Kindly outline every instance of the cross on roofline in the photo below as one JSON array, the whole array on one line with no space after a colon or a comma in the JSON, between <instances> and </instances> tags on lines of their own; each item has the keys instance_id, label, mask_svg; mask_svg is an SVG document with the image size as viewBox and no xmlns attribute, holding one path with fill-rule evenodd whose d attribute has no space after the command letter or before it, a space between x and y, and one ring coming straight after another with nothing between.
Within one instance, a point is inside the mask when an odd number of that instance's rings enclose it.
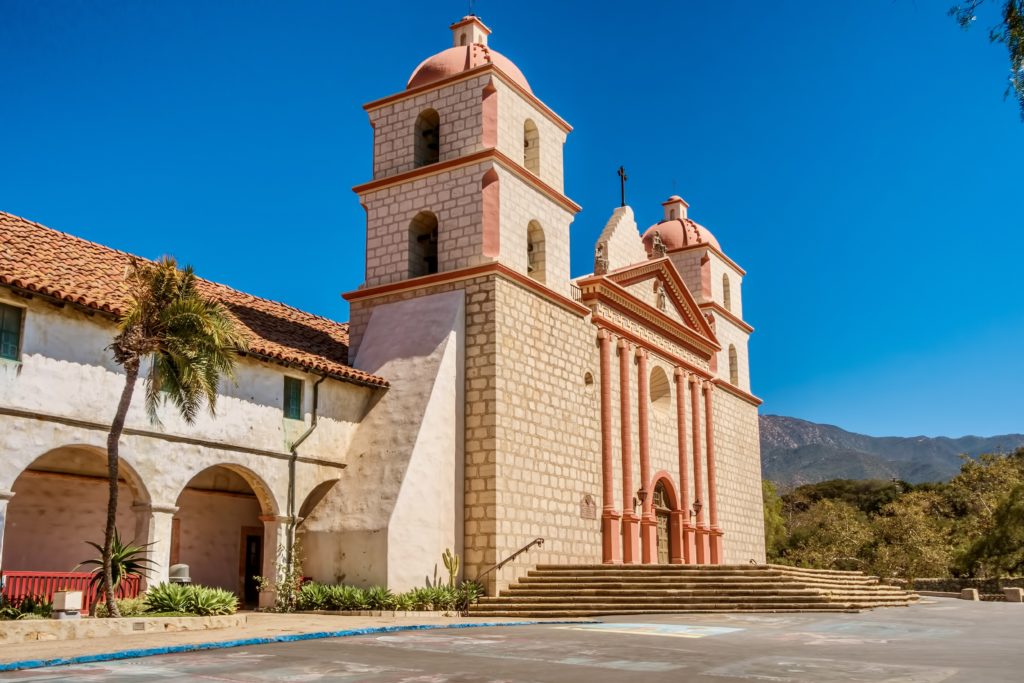
<instances>
[{"instance_id":1,"label":"cross on roofline","mask_svg":"<svg viewBox=\"0 0 1024 683\"><path fill-rule=\"evenodd\" d=\"M628 178L625 171L624 166L620 166L617 173L620 178L621 203L619 205L623 207L626 206L625 197L625 185Z\"/></svg>"}]
</instances>

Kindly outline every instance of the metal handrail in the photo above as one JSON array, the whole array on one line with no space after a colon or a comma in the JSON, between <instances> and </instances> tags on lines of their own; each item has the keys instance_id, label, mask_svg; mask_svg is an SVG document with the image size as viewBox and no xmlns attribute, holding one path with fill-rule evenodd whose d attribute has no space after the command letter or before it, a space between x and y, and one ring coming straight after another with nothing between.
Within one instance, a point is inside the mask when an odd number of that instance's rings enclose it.
<instances>
[{"instance_id":1,"label":"metal handrail","mask_svg":"<svg viewBox=\"0 0 1024 683\"><path fill-rule=\"evenodd\" d=\"M481 578L493 571L500 569L520 555L526 552L534 546L543 546L545 540L541 537L537 537L506 558L491 567L482 573L477 575L473 582L480 583Z\"/></svg>"}]
</instances>

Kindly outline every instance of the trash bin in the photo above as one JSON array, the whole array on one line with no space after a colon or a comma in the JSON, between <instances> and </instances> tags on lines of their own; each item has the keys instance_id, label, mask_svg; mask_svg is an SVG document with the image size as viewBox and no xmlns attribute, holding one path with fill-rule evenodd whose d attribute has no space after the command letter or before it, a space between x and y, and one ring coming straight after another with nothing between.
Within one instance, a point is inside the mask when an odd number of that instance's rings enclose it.
<instances>
[{"instance_id":1,"label":"trash bin","mask_svg":"<svg viewBox=\"0 0 1024 683\"><path fill-rule=\"evenodd\" d=\"M170 567L168 579L169 583L191 584L191 579L189 573L189 566L186 564L175 564Z\"/></svg>"}]
</instances>

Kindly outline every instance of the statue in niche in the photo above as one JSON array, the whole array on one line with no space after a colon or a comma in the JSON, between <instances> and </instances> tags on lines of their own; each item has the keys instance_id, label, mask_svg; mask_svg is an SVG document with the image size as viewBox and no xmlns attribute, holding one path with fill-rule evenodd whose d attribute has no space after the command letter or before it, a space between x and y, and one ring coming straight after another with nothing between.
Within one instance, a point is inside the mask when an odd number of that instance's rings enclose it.
<instances>
[{"instance_id":1,"label":"statue in niche","mask_svg":"<svg viewBox=\"0 0 1024 683\"><path fill-rule=\"evenodd\" d=\"M655 231L652 236L651 251L651 258L656 259L665 257L667 254L667 247L662 239L659 231Z\"/></svg>"},{"instance_id":2,"label":"statue in niche","mask_svg":"<svg viewBox=\"0 0 1024 683\"><path fill-rule=\"evenodd\" d=\"M656 296L656 300L657 308L662 311L665 311L667 306L667 298L664 285L660 280L655 280L654 289Z\"/></svg>"},{"instance_id":3,"label":"statue in niche","mask_svg":"<svg viewBox=\"0 0 1024 683\"><path fill-rule=\"evenodd\" d=\"M609 268L609 261L607 253L607 245L603 242L597 244L595 252L594 273L596 275L603 275L607 273Z\"/></svg>"}]
</instances>

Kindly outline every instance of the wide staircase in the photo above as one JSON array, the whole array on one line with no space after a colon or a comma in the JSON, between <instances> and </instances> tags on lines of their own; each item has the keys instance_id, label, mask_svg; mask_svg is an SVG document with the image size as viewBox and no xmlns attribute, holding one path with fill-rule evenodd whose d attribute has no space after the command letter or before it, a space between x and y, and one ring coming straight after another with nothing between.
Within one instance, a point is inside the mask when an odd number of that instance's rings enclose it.
<instances>
[{"instance_id":1,"label":"wide staircase","mask_svg":"<svg viewBox=\"0 0 1024 683\"><path fill-rule=\"evenodd\" d=\"M858 572L807 569L774 565L539 565L496 597L484 597L470 608L470 615L517 617L580 617L621 614L739 612L817 612L858 611L877 607L904 606L915 603L919 596L879 582L878 578Z\"/></svg>"}]
</instances>

